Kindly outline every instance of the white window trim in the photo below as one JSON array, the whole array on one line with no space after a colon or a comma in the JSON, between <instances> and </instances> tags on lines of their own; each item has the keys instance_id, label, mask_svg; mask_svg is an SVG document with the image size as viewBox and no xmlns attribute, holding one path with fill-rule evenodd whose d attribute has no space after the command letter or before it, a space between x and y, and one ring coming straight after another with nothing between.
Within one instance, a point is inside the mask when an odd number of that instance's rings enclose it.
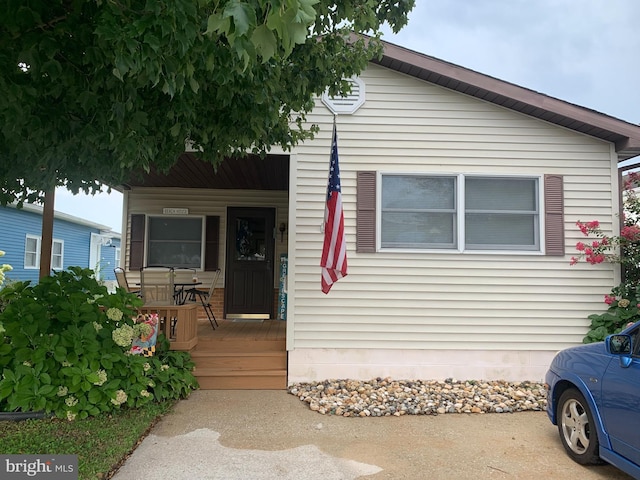
<instances>
[{"instance_id":1,"label":"white window trim","mask_svg":"<svg viewBox=\"0 0 640 480\"><path fill-rule=\"evenodd\" d=\"M149 256L149 232L151 221L151 219L156 218L187 219L193 220L194 219L201 219L201 249L200 256L201 262L200 267L196 267L196 271L204 271L204 270L206 239L206 216L202 215L159 215L147 214L145 224L144 255L144 265L149 265L148 254ZM165 265L169 267L173 265Z\"/></svg>"},{"instance_id":2,"label":"white window trim","mask_svg":"<svg viewBox=\"0 0 640 480\"><path fill-rule=\"evenodd\" d=\"M376 252L421 253L427 253L450 254L454 253L467 254L512 255L531 255L538 256L543 255L545 250L544 195L544 176L536 174L528 175L518 175L483 173L466 174L462 173L433 172L414 172L378 171L376 182ZM382 177L386 175L422 176L433 177L456 177L456 194L457 238L457 248L445 249L414 249L382 247L382 233L381 229L382 221ZM492 249L482 250L465 248L465 229L464 214L465 196L464 181L466 177L536 179L538 191L538 223L537 227L538 243L538 250L496 250Z\"/></svg>"},{"instance_id":3,"label":"white window trim","mask_svg":"<svg viewBox=\"0 0 640 480\"><path fill-rule=\"evenodd\" d=\"M25 244L24 259L23 261L25 270L32 269L39 269L40 258L41 248L41 237L36 235L26 234L25 239ZM35 263L35 265L27 265L27 254L33 252L27 251L27 244L29 239L33 239L36 240Z\"/></svg>"},{"instance_id":4,"label":"white window trim","mask_svg":"<svg viewBox=\"0 0 640 480\"><path fill-rule=\"evenodd\" d=\"M23 262L25 270L30 270L39 269L40 265L42 245L42 240L41 236L29 234L26 234L25 239L25 247L24 258ZM28 239L36 239L35 266L27 265L26 258L28 252L26 248ZM53 244L57 243L61 244L61 252L60 256L61 262L61 267L57 267L51 266L52 269L60 270L64 269L64 241L59 239L54 238L52 241L52 255L51 260L53 264Z\"/></svg>"},{"instance_id":5,"label":"white window trim","mask_svg":"<svg viewBox=\"0 0 640 480\"><path fill-rule=\"evenodd\" d=\"M64 241L62 240L53 239L52 243L51 264L51 269L60 271L64 269ZM61 250L60 257L60 266L54 266L53 263L54 256L53 249L53 245L57 243L61 244L60 252Z\"/></svg>"}]
</instances>

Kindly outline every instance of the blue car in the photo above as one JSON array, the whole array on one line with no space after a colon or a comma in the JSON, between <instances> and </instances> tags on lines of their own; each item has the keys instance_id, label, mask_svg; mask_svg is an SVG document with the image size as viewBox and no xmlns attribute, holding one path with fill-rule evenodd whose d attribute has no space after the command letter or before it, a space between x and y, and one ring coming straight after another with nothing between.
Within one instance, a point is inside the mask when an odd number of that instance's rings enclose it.
<instances>
[{"instance_id":1,"label":"blue car","mask_svg":"<svg viewBox=\"0 0 640 480\"><path fill-rule=\"evenodd\" d=\"M552 362L545 378L547 387L547 413L552 423L558 427L561 442L569 456L578 463L586 465L608 462L635 478L640 480L640 322L617 334L608 336L605 341L568 348L558 353Z\"/></svg>"}]
</instances>

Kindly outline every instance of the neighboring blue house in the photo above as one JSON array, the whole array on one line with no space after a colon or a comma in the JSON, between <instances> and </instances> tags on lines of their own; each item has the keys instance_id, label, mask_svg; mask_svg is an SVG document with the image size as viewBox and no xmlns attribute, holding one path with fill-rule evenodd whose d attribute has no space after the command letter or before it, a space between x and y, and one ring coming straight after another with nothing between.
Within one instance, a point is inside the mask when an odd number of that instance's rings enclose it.
<instances>
[{"instance_id":1,"label":"neighboring blue house","mask_svg":"<svg viewBox=\"0 0 640 480\"><path fill-rule=\"evenodd\" d=\"M74 216L54 211L52 256L51 263L53 270L64 270L71 266L78 266L95 270L99 279L104 281L111 289L115 284L114 268L120 263L120 233L114 232L108 227ZM5 253L0 262L11 265L13 270L6 273L7 281L38 281L39 277L41 236L43 207L26 203L22 209L14 206L0 207L0 247Z\"/></svg>"}]
</instances>

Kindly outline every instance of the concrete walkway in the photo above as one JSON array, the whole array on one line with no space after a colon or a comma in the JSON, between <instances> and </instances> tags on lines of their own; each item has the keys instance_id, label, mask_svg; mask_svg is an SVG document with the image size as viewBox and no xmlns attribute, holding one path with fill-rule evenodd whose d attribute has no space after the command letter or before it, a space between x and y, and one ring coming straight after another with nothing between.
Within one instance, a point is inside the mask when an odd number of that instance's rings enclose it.
<instances>
[{"instance_id":1,"label":"concrete walkway","mask_svg":"<svg viewBox=\"0 0 640 480\"><path fill-rule=\"evenodd\" d=\"M564 452L555 427L548 420L545 412L526 412L510 414L457 414L371 418L349 418L323 415L310 411L306 404L284 391L198 391L182 402L157 425L115 475L113 480L218 480L350 480L358 478L403 480L434 479L518 479L625 479L632 478L611 466L583 467L573 462Z\"/></svg>"}]
</instances>

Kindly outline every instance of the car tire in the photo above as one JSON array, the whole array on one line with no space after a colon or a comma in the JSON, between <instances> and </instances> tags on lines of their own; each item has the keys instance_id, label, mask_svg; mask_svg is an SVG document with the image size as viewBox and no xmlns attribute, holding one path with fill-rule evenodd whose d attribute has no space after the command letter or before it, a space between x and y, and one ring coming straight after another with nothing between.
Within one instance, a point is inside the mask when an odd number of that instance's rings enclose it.
<instances>
[{"instance_id":1,"label":"car tire","mask_svg":"<svg viewBox=\"0 0 640 480\"><path fill-rule=\"evenodd\" d=\"M603 463L599 456L599 443L592 413L584 397L577 389L572 388L563 392L558 402L557 413L557 424L561 441L568 455L576 462L583 465L591 465Z\"/></svg>"}]
</instances>

